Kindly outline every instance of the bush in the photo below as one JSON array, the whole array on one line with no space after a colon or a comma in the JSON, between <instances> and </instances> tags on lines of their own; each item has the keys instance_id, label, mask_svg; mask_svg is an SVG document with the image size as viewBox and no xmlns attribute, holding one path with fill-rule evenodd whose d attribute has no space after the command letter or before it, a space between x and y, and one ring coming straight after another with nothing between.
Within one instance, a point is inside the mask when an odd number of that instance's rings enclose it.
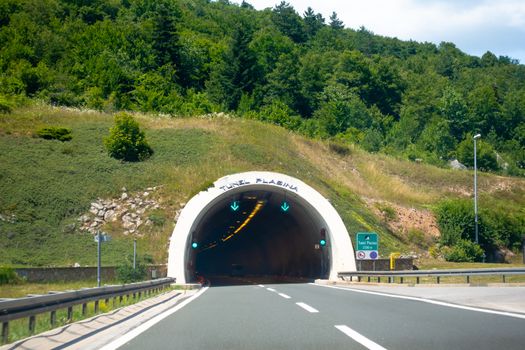
<instances>
[{"instance_id":1,"label":"bush","mask_svg":"<svg viewBox=\"0 0 525 350\"><path fill-rule=\"evenodd\" d=\"M11 112L13 107L11 102L2 95L0 95L0 113L9 113Z\"/></svg>"},{"instance_id":2,"label":"bush","mask_svg":"<svg viewBox=\"0 0 525 350\"><path fill-rule=\"evenodd\" d=\"M0 265L0 285L9 284L15 284L20 282L21 280L19 276L16 273L13 268L9 267L1 267Z\"/></svg>"},{"instance_id":3,"label":"bush","mask_svg":"<svg viewBox=\"0 0 525 350\"><path fill-rule=\"evenodd\" d=\"M458 243L460 239L475 241L475 222L473 205L472 201L462 200L449 200L439 204L436 214L438 224L441 234L440 242L444 245L448 246L452 246ZM492 239L486 234L486 228L484 224L482 215L478 215L478 220L479 238L483 245L492 245Z\"/></svg>"},{"instance_id":4,"label":"bush","mask_svg":"<svg viewBox=\"0 0 525 350\"><path fill-rule=\"evenodd\" d=\"M126 113L120 113L115 116L115 125L110 130L110 135L103 140L109 155L114 158L129 161L142 161L147 159L153 154L153 150L147 143L144 132L140 130L139 124L135 121L133 117Z\"/></svg>"},{"instance_id":5,"label":"bush","mask_svg":"<svg viewBox=\"0 0 525 350\"><path fill-rule=\"evenodd\" d=\"M123 283L129 283L142 281L146 279L147 273L146 266L138 261L136 263L136 267L134 270L132 264L128 262L124 265L118 266L116 271L117 275L117 279Z\"/></svg>"},{"instance_id":6,"label":"bush","mask_svg":"<svg viewBox=\"0 0 525 350\"><path fill-rule=\"evenodd\" d=\"M36 135L41 138L47 139L48 140L52 140L52 139L61 141L63 142L72 140L71 129L60 127L44 127L36 131Z\"/></svg>"},{"instance_id":7,"label":"bush","mask_svg":"<svg viewBox=\"0 0 525 350\"><path fill-rule=\"evenodd\" d=\"M482 261L484 252L482 248L478 245L471 241L460 239L457 244L451 247L443 247L443 255L446 261L457 262L478 262Z\"/></svg>"}]
</instances>

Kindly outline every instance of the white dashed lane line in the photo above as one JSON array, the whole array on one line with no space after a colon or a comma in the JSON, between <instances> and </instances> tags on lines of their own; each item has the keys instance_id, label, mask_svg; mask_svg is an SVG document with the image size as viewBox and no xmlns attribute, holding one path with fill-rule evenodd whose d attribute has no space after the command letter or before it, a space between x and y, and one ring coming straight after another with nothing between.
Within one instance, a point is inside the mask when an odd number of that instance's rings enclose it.
<instances>
[{"instance_id":1,"label":"white dashed lane line","mask_svg":"<svg viewBox=\"0 0 525 350\"><path fill-rule=\"evenodd\" d=\"M349 327L345 325L335 325L335 329L336 328L357 342L364 346L368 349L373 350L385 350L387 349L383 347L362 335Z\"/></svg>"},{"instance_id":2,"label":"white dashed lane line","mask_svg":"<svg viewBox=\"0 0 525 350\"><path fill-rule=\"evenodd\" d=\"M268 291L272 292L276 292L276 290L272 288L267 288Z\"/></svg>"},{"instance_id":3,"label":"white dashed lane line","mask_svg":"<svg viewBox=\"0 0 525 350\"><path fill-rule=\"evenodd\" d=\"M307 311L311 313L316 313L320 312L316 309L302 302L298 302L295 304Z\"/></svg>"},{"instance_id":4,"label":"white dashed lane line","mask_svg":"<svg viewBox=\"0 0 525 350\"><path fill-rule=\"evenodd\" d=\"M291 297L283 293L278 293L278 295L286 299L291 299Z\"/></svg>"}]
</instances>

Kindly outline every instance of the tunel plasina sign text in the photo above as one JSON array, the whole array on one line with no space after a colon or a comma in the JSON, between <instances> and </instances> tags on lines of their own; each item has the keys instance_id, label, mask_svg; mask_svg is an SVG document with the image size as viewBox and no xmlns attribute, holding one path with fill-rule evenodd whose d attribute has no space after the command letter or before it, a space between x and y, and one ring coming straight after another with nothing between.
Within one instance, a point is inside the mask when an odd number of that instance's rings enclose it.
<instances>
[{"instance_id":1,"label":"tunel plasina sign text","mask_svg":"<svg viewBox=\"0 0 525 350\"><path fill-rule=\"evenodd\" d=\"M256 178L254 179L247 179L235 181L219 187L221 190L226 191L236 188L248 185L254 184L258 184L271 185L283 188L291 191L298 192L298 186L284 181L271 178L272 179L262 178Z\"/></svg>"}]
</instances>

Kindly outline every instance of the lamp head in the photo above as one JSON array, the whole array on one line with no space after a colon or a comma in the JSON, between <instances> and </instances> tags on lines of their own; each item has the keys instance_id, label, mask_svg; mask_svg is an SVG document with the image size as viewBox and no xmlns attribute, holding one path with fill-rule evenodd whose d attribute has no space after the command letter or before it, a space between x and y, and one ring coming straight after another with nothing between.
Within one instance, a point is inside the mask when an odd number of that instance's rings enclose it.
<instances>
[{"instance_id":1,"label":"lamp head","mask_svg":"<svg viewBox=\"0 0 525 350\"><path fill-rule=\"evenodd\" d=\"M477 139L481 137L481 134L475 134L477 135L473 136L473 139Z\"/></svg>"}]
</instances>

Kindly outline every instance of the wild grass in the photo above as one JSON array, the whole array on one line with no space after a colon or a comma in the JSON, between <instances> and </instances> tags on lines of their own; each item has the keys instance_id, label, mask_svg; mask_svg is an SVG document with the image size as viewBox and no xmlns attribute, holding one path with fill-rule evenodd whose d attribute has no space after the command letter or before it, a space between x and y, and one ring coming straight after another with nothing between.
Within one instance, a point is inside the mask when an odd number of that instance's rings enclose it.
<instances>
[{"instance_id":1,"label":"wild grass","mask_svg":"<svg viewBox=\"0 0 525 350\"><path fill-rule=\"evenodd\" d=\"M369 210L363 198L372 198L405 206L430 207L443 198L468 195L471 187L471 173L453 171L396 159L383 155L372 155L352 145L343 150L328 143L304 138L279 127L255 121L224 116L220 117L170 118L152 115L134 114L155 153L148 161L132 163L118 161L107 156L102 141L114 122L111 114L34 105L15 109L9 114L0 114L0 211L5 217L16 216L13 222L0 221L0 264L19 266L67 266L75 264L96 265L96 246L91 235L79 232L77 218L88 210L91 202L99 198L118 198L124 186L131 192L162 185L155 195L163 210L146 214L164 217L146 230L139 239L139 254L150 254L156 263L166 263L168 240L173 230L176 211L194 195L207 187L219 178L232 173L257 170L281 172L300 179L313 187L330 200L340 214L350 234L362 231L376 231L381 239L380 253L387 254L392 251L410 251L410 247L391 234L385 224ZM525 207L525 180L480 174L480 206L496 205L515 210ZM120 226L110 224L103 228L113 236L112 241L103 245L103 265L119 265L132 250L132 237L124 235ZM72 140L66 143L34 137L37 128L50 125L72 129ZM74 223L78 226L72 233L66 233L65 227Z\"/></svg>"}]
</instances>

